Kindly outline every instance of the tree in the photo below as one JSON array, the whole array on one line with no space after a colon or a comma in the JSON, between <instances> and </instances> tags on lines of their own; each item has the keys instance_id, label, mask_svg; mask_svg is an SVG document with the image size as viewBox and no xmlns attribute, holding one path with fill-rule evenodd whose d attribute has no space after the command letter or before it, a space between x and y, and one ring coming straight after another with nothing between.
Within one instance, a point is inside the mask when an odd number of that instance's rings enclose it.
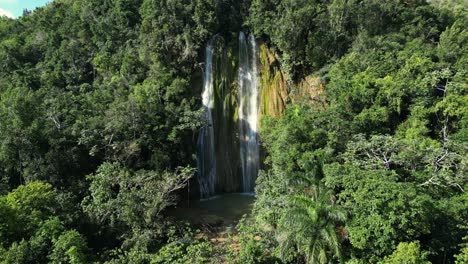
<instances>
[{"instance_id":1,"label":"tree","mask_svg":"<svg viewBox=\"0 0 468 264\"><path fill-rule=\"evenodd\" d=\"M75 230L68 230L60 218L61 214L56 192L51 185L40 182L33 182L27 185L19 187L5 196L0 196L0 215L7 218L0 220L0 236L2 239L0 246L2 253L0 256L0 263L44 263L48 261L48 255L53 255L49 260L61 263L65 261L75 263L84 263L88 252L86 251L87 245L79 233ZM80 259L82 261L72 261Z\"/></svg>"},{"instance_id":2,"label":"tree","mask_svg":"<svg viewBox=\"0 0 468 264\"><path fill-rule=\"evenodd\" d=\"M15 235L17 239L23 238L27 238L32 235L35 231L43 222L53 215L58 207L58 204L56 198L57 193L53 189L51 185L40 182L33 182L27 185L23 185L14 190L7 195L5 201L8 206L15 212L17 221L10 227L18 231Z\"/></svg>"},{"instance_id":3,"label":"tree","mask_svg":"<svg viewBox=\"0 0 468 264\"><path fill-rule=\"evenodd\" d=\"M51 253L48 257L51 263L57 264L61 263L80 264L88 263L87 258L87 253L88 249L85 241L81 234L74 230L70 230L63 233L55 239L53 241L53 248Z\"/></svg>"},{"instance_id":4,"label":"tree","mask_svg":"<svg viewBox=\"0 0 468 264\"><path fill-rule=\"evenodd\" d=\"M366 262L376 262L382 257L391 253L400 242L411 241L430 233L432 222L431 212L435 212L435 207L430 196L414 183L408 182L399 182L395 172L382 169L371 170L367 169L361 169L352 164L331 164L325 166L325 181L328 187L337 190L338 204L347 209L352 217L346 222L346 229L349 233L349 239L353 247L352 251Z\"/></svg>"},{"instance_id":5,"label":"tree","mask_svg":"<svg viewBox=\"0 0 468 264\"><path fill-rule=\"evenodd\" d=\"M130 170L117 163L103 163L95 173L87 177L90 181L90 195L85 198L82 203L83 211L96 223L110 229L117 233L117 239L123 238L127 247L135 245L146 247L148 243L164 234L164 219L162 213L167 207L175 204L176 200L175 191L182 189L193 174L193 169L183 167L174 173L141 170L137 171Z\"/></svg>"},{"instance_id":6,"label":"tree","mask_svg":"<svg viewBox=\"0 0 468 264\"><path fill-rule=\"evenodd\" d=\"M464 247L466 248L461 249L460 253L455 256L456 260L455 259L455 264L460 264L467 263L468 261L468 247Z\"/></svg>"},{"instance_id":7,"label":"tree","mask_svg":"<svg viewBox=\"0 0 468 264\"><path fill-rule=\"evenodd\" d=\"M419 241L409 242L411 243L402 242L398 245L397 249L389 256L385 257L382 263L387 264L429 264L430 262L426 259L427 253L420 251L420 245Z\"/></svg>"},{"instance_id":8,"label":"tree","mask_svg":"<svg viewBox=\"0 0 468 264\"><path fill-rule=\"evenodd\" d=\"M337 231L339 224L344 222L346 218L344 210L335 204L331 196L324 186L310 186L310 195L295 195L289 198L291 205L284 213L280 221L278 238L280 242L280 248L286 257L288 251L296 249L300 254L304 254L307 263L329 263L332 258L340 259L342 255L341 242L342 238Z\"/></svg>"}]
</instances>

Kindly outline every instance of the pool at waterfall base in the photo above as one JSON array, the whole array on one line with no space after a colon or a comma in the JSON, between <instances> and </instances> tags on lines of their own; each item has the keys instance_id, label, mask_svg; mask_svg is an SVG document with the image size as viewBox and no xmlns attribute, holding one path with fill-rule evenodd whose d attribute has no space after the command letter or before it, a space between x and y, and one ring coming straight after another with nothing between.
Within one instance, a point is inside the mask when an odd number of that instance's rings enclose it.
<instances>
[{"instance_id":1,"label":"pool at waterfall base","mask_svg":"<svg viewBox=\"0 0 468 264\"><path fill-rule=\"evenodd\" d=\"M169 215L170 215L180 220L184 220L201 227L214 228L231 229L235 227L244 214L250 214L255 198L254 193L227 193L210 197L206 199L196 200L181 201L177 207L169 211Z\"/></svg>"}]
</instances>

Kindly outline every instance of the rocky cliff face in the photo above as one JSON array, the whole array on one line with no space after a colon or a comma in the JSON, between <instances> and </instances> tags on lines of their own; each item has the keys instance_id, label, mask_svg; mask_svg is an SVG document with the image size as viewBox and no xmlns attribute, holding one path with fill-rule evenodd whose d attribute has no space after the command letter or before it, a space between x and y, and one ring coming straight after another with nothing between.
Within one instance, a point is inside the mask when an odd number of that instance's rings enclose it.
<instances>
[{"instance_id":1,"label":"rocky cliff face","mask_svg":"<svg viewBox=\"0 0 468 264\"><path fill-rule=\"evenodd\" d=\"M260 88L261 92L260 103L260 114L270 116L280 116L284 111L289 95L286 79L280 68L280 64L277 55L270 51L265 44L261 44L259 57L260 59L260 76L261 82Z\"/></svg>"}]
</instances>

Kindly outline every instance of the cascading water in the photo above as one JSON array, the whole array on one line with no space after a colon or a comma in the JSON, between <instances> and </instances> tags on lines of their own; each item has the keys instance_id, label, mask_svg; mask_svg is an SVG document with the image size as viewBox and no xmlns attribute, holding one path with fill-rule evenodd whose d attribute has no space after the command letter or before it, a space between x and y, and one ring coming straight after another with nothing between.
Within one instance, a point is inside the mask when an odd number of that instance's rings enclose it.
<instances>
[{"instance_id":1,"label":"cascading water","mask_svg":"<svg viewBox=\"0 0 468 264\"><path fill-rule=\"evenodd\" d=\"M215 194L216 174L215 132L213 120L214 96L213 73L213 58L214 50L213 43L216 37L215 35L208 43L206 48L203 87L202 100L206 122L205 126L200 131L198 139L198 179L200 187L200 194L202 198L206 198Z\"/></svg>"},{"instance_id":2,"label":"cascading water","mask_svg":"<svg viewBox=\"0 0 468 264\"><path fill-rule=\"evenodd\" d=\"M239 36L239 58L233 57L232 47L236 45L231 42L226 44L225 39L217 35L207 43L204 72L202 99L205 117L205 125L200 131L198 139L198 179L201 198L207 198L219 193L228 192L253 192L255 182L259 168L258 121L259 101L258 72L257 68L258 56L255 38L251 34L248 39L242 31Z\"/></svg>"},{"instance_id":3,"label":"cascading water","mask_svg":"<svg viewBox=\"0 0 468 264\"><path fill-rule=\"evenodd\" d=\"M259 99L258 78L258 71L257 67L258 59L258 53L255 38L251 33L248 42L244 33L240 31L239 38L239 74L238 78L239 86L239 107L238 111L239 123L240 158L241 162L243 185L243 192L253 192L255 182L259 169L259 155L258 132L258 103Z\"/></svg>"}]
</instances>

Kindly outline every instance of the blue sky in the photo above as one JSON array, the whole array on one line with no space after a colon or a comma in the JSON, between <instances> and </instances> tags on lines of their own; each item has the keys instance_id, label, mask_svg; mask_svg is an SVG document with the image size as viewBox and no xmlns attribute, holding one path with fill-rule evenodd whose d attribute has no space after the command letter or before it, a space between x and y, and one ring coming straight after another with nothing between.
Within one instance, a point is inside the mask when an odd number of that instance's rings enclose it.
<instances>
[{"instance_id":1,"label":"blue sky","mask_svg":"<svg viewBox=\"0 0 468 264\"><path fill-rule=\"evenodd\" d=\"M34 10L36 7L43 6L47 3L52 1L50 0L0 0L0 16L5 15L9 17L12 17L17 18L17 17L22 15L23 11L23 9Z\"/></svg>"}]
</instances>

